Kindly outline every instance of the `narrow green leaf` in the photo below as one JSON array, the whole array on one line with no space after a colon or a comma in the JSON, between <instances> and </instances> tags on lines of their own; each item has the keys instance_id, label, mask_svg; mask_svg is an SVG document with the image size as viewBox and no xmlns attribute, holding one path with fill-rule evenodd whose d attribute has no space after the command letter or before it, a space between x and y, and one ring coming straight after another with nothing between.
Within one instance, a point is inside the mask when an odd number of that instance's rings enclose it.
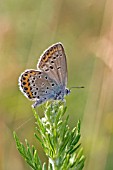
<instances>
[{"instance_id":1,"label":"narrow green leaf","mask_svg":"<svg viewBox=\"0 0 113 170\"><path fill-rule=\"evenodd\" d=\"M59 154L61 154L61 151L62 153L64 149L65 151L65 148L68 142L70 136L68 131L67 133L67 135L64 140L63 142L62 140L62 144L60 148L59 149Z\"/></svg>"},{"instance_id":2,"label":"narrow green leaf","mask_svg":"<svg viewBox=\"0 0 113 170\"><path fill-rule=\"evenodd\" d=\"M48 141L50 148L50 150L51 148L54 153L54 146L51 139L51 137L48 133L48 139L49 143Z\"/></svg>"},{"instance_id":3,"label":"narrow green leaf","mask_svg":"<svg viewBox=\"0 0 113 170\"><path fill-rule=\"evenodd\" d=\"M75 145L79 142L81 135L80 134L76 134L78 135L73 139L71 144L74 145Z\"/></svg>"},{"instance_id":4,"label":"narrow green leaf","mask_svg":"<svg viewBox=\"0 0 113 170\"><path fill-rule=\"evenodd\" d=\"M35 150L34 155L34 161L36 168L37 166L39 170L42 170L42 166L41 162L37 153L37 150Z\"/></svg>"},{"instance_id":5,"label":"narrow green leaf","mask_svg":"<svg viewBox=\"0 0 113 170\"><path fill-rule=\"evenodd\" d=\"M42 145L43 141L42 140L35 132L34 135Z\"/></svg>"},{"instance_id":6,"label":"narrow green leaf","mask_svg":"<svg viewBox=\"0 0 113 170\"><path fill-rule=\"evenodd\" d=\"M64 141L64 138L66 134L68 131L68 125L67 124L69 117L68 115L66 119L64 122L63 121L60 129L60 132L61 140Z\"/></svg>"},{"instance_id":7,"label":"narrow green leaf","mask_svg":"<svg viewBox=\"0 0 113 170\"><path fill-rule=\"evenodd\" d=\"M72 150L69 151L70 155L71 154L77 150L80 146L82 144L78 144L77 147L76 147Z\"/></svg>"},{"instance_id":8,"label":"narrow green leaf","mask_svg":"<svg viewBox=\"0 0 113 170\"><path fill-rule=\"evenodd\" d=\"M65 113L67 109L67 106L63 106L63 108L61 112L63 114L61 115L62 117Z\"/></svg>"},{"instance_id":9,"label":"narrow green leaf","mask_svg":"<svg viewBox=\"0 0 113 170\"><path fill-rule=\"evenodd\" d=\"M25 139L26 144L27 148L27 156L28 156L31 161L33 156L33 155L31 151L30 146L27 140Z\"/></svg>"},{"instance_id":10,"label":"narrow green leaf","mask_svg":"<svg viewBox=\"0 0 113 170\"><path fill-rule=\"evenodd\" d=\"M40 132L45 133L46 129L45 131L45 127L44 127L42 122L40 118L36 112L34 112L35 119L38 121L36 122L40 129Z\"/></svg>"}]
</instances>

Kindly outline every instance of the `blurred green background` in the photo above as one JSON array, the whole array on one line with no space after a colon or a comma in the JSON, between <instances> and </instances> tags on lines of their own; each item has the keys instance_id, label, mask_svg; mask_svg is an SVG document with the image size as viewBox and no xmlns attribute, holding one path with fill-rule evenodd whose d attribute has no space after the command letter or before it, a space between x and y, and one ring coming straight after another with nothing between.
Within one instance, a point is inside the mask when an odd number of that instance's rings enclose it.
<instances>
[{"instance_id":1,"label":"blurred green background","mask_svg":"<svg viewBox=\"0 0 113 170\"><path fill-rule=\"evenodd\" d=\"M66 97L68 107L67 112L70 116L69 123L71 127L74 127L78 119L81 119L82 123L82 127L81 132L82 136L81 141L84 148L84 152L86 159L84 170L113 170L113 17L112 13L113 9L113 0L85 0L87 1L81 0L33 0L5 0L0 2L0 170L31 170L21 157L16 148L12 133L15 130L23 143L25 138L27 138L30 144L37 146L38 152L42 160L46 162L46 158L40 146L37 142L33 134L34 132L34 122L33 113L31 107L32 102L28 101L19 90L18 85L18 77L24 70L29 68L36 69L37 62L42 52L51 45L59 41L63 43L67 55L68 69L68 87L75 86L85 86L85 89L73 89L71 94ZM43 116L43 106L36 108L40 116Z\"/></svg>"}]
</instances>

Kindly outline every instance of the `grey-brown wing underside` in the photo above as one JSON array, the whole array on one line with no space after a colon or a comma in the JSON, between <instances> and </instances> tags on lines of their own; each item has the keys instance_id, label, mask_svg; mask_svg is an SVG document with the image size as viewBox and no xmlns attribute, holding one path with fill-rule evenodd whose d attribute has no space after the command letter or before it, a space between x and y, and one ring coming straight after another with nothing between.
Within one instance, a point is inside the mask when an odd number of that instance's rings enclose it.
<instances>
[{"instance_id":1,"label":"grey-brown wing underside","mask_svg":"<svg viewBox=\"0 0 113 170\"><path fill-rule=\"evenodd\" d=\"M38 68L47 74L50 78L55 80L56 83L57 81L57 84L62 84L60 85L66 86L67 84L67 66L66 57L63 45L61 43L57 43L51 46L46 50L44 52L41 56L37 65L37 69Z\"/></svg>"}]
</instances>

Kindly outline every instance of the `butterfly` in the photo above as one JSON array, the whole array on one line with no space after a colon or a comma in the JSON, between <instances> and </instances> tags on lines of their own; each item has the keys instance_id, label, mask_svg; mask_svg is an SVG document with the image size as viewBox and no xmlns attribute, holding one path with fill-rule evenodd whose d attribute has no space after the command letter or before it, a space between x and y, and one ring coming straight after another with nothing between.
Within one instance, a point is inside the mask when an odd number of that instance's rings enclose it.
<instances>
[{"instance_id":1,"label":"butterfly","mask_svg":"<svg viewBox=\"0 0 113 170\"><path fill-rule=\"evenodd\" d=\"M31 69L26 70L20 75L19 80L19 86L22 93L29 99L36 102L31 106L34 108L49 100L64 100L64 96L70 93L70 91L67 87L66 89L67 81L67 63L66 56L63 45L59 41L59 43L54 44L44 51L42 55L41 55L37 65L37 70Z\"/></svg>"}]
</instances>

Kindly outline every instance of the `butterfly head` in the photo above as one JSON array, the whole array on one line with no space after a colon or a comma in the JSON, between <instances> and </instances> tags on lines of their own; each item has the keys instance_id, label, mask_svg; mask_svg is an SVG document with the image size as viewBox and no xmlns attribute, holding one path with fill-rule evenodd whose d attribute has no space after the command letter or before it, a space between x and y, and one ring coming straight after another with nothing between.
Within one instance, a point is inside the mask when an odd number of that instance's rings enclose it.
<instances>
[{"instance_id":1,"label":"butterfly head","mask_svg":"<svg viewBox=\"0 0 113 170\"><path fill-rule=\"evenodd\" d=\"M67 95L71 93L71 89L76 88L84 88L84 86L80 86L76 87L71 87L70 89L66 88L65 89L65 95Z\"/></svg>"},{"instance_id":2,"label":"butterfly head","mask_svg":"<svg viewBox=\"0 0 113 170\"><path fill-rule=\"evenodd\" d=\"M65 95L66 95L70 94L71 90L67 88L65 90Z\"/></svg>"}]
</instances>

